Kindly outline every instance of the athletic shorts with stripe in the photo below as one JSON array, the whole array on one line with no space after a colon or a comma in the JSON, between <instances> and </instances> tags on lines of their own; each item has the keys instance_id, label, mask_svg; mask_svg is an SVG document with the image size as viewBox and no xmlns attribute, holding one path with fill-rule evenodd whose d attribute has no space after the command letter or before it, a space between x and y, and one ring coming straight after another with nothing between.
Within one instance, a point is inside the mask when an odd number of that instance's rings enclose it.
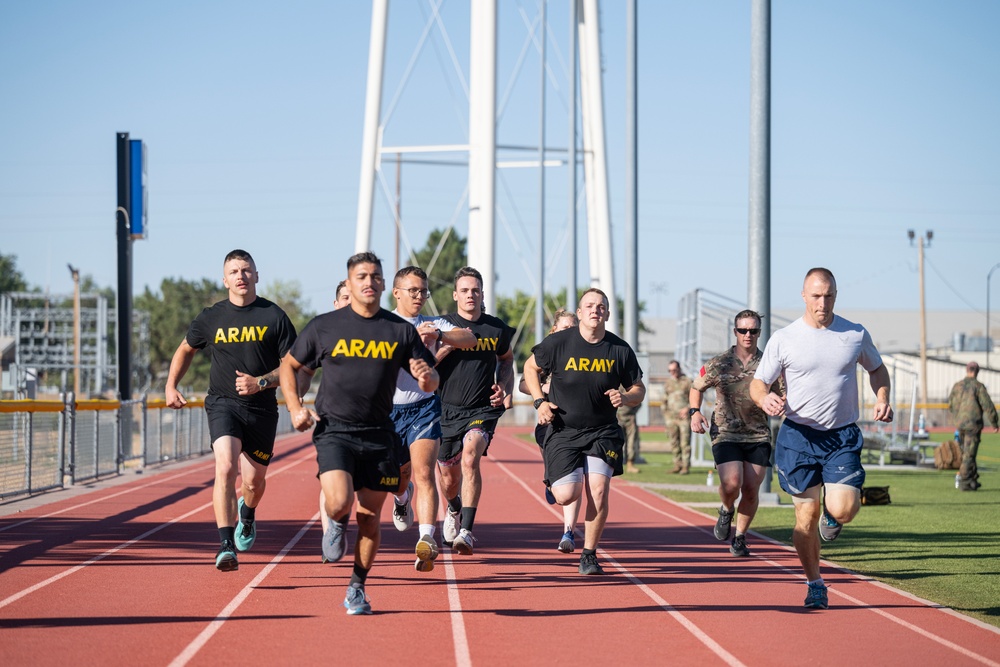
<instances>
[{"instance_id":1,"label":"athletic shorts with stripe","mask_svg":"<svg viewBox=\"0 0 1000 667\"><path fill-rule=\"evenodd\" d=\"M786 418L777 434L775 452L775 469L778 474L781 488L791 495L800 495L810 488L823 484L844 484L860 489L865 481L865 472L861 464L860 456L863 444L863 436L856 424L849 424L840 428L823 431L799 424Z\"/></svg>"},{"instance_id":2,"label":"athletic shorts with stripe","mask_svg":"<svg viewBox=\"0 0 1000 667\"><path fill-rule=\"evenodd\" d=\"M391 416L396 432L401 437L403 446L409 448L415 441L425 439L440 440L442 434L441 425L441 404L438 396L433 395L422 400L407 404L394 404Z\"/></svg>"}]
</instances>

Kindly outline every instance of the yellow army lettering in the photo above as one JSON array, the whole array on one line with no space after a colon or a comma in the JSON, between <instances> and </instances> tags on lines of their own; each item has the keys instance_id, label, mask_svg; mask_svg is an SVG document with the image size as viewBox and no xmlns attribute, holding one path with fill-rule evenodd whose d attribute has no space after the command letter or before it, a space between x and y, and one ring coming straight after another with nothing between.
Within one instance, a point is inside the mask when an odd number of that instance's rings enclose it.
<instances>
[{"instance_id":1,"label":"yellow army lettering","mask_svg":"<svg viewBox=\"0 0 1000 667\"><path fill-rule=\"evenodd\" d=\"M477 345L474 349L474 351L496 351L499 339L497 338L477 338Z\"/></svg>"},{"instance_id":2,"label":"yellow army lettering","mask_svg":"<svg viewBox=\"0 0 1000 667\"><path fill-rule=\"evenodd\" d=\"M379 483L382 486L399 486L399 477L392 477L382 476Z\"/></svg>"},{"instance_id":3,"label":"yellow army lettering","mask_svg":"<svg viewBox=\"0 0 1000 667\"><path fill-rule=\"evenodd\" d=\"M359 339L353 339L349 340L341 339L336 344L331 353L332 357L342 356L351 357L392 359L395 350L398 346L399 342L375 341L367 341Z\"/></svg>"},{"instance_id":4,"label":"yellow army lettering","mask_svg":"<svg viewBox=\"0 0 1000 667\"><path fill-rule=\"evenodd\" d=\"M469 423L468 427L470 428L483 424L485 420L479 419L481 420L474 420Z\"/></svg>"},{"instance_id":5,"label":"yellow army lettering","mask_svg":"<svg viewBox=\"0 0 1000 667\"><path fill-rule=\"evenodd\" d=\"M241 328L237 327L230 327L226 329L219 328L215 336L214 344L227 343L254 342L263 341L267 326L246 326Z\"/></svg>"},{"instance_id":6,"label":"yellow army lettering","mask_svg":"<svg viewBox=\"0 0 1000 667\"><path fill-rule=\"evenodd\" d=\"M253 456L257 457L265 461L266 461L270 458L271 454L265 453L258 450L257 450L253 452Z\"/></svg>"},{"instance_id":7,"label":"yellow army lettering","mask_svg":"<svg viewBox=\"0 0 1000 667\"><path fill-rule=\"evenodd\" d=\"M613 359L599 359L577 358L570 357L565 366L564 370L570 370L583 372L606 373L611 373L615 360Z\"/></svg>"},{"instance_id":8,"label":"yellow army lettering","mask_svg":"<svg viewBox=\"0 0 1000 667\"><path fill-rule=\"evenodd\" d=\"M617 452L611 450L607 450L605 453L606 457L610 459L616 459L619 457L618 456Z\"/></svg>"}]
</instances>

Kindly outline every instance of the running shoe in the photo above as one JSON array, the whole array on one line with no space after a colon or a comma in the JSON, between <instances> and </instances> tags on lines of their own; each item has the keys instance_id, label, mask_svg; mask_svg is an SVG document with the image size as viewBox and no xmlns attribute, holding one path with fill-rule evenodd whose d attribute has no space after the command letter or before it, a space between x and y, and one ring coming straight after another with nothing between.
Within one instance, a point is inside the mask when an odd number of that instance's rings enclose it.
<instances>
[{"instance_id":1,"label":"running shoe","mask_svg":"<svg viewBox=\"0 0 1000 667\"><path fill-rule=\"evenodd\" d=\"M809 583L807 596L804 603L805 608L824 609L828 609L828 599L827 586L820 584Z\"/></svg>"},{"instance_id":2,"label":"running shoe","mask_svg":"<svg viewBox=\"0 0 1000 667\"><path fill-rule=\"evenodd\" d=\"M545 491L545 498L548 504L552 505L556 505L556 500L550 488L546 486Z\"/></svg>"},{"instance_id":3,"label":"running shoe","mask_svg":"<svg viewBox=\"0 0 1000 667\"><path fill-rule=\"evenodd\" d=\"M408 484L407 491L407 502L400 504L394 500L393 515L393 523L398 531L403 532L410 528L413 522L414 517L411 504L414 486L412 481Z\"/></svg>"},{"instance_id":4,"label":"running shoe","mask_svg":"<svg viewBox=\"0 0 1000 667\"><path fill-rule=\"evenodd\" d=\"M224 572L233 571L238 570L238 561L233 542L225 539L222 543L216 557L216 565L217 569Z\"/></svg>"},{"instance_id":5,"label":"running shoe","mask_svg":"<svg viewBox=\"0 0 1000 667\"><path fill-rule=\"evenodd\" d=\"M718 518L714 530L714 535L717 540L724 541L729 539L731 531L731 523L735 512L735 508L727 511L721 505L718 510Z\"/></svg>"},{"instance_id":6,"label":"running shoe","mask_svg":"<svg viewBox=\"0 0 1000 667\"><path fill-rule=\"evenodd\" d=\"M842 529L843 525L839 523L830 515L829 515L824 507L822 515L819 522L819 534L824 541L833 541L838 537Z\"/></svg>"},{"instance_id":7,"label":"running shoe","mask_svg":"<svg viewBox=\"0 0 1000 667\"><path fill-rule=\"evenodd\" d=\"M742 557L747 557L751 555L746 543L745 535L736 534L733 539L730 547L730 551L733 556Z\"/></svg>"},{"instance_id":8,"label":"running shoe","mask_svg":"<svg viewBox=\"0 0 1000 667\"><path fill-rule=\"evenodd\" d=\"M452 547L456 552L462 555L473 555L475 539L471 531L463 528L459 533L457 537L453 540Z\"/></svg>"},{"instance_id":9,"label":"running shoe","mask_svg":"<svg viewBox=\"0 0 1000 667\"><path fill-rule=\"evenodd\" d=\"M421 572L431 572L434 568L434 561L438 555L438 548L433 537L429 535L422 535L418 541L415 548L416 560L414 566L416 571Z\"/></svg>"},{"instance_id":10,"label":"running shoe","mask_svg":"<svg viewBox=\"0 0 1000 667\"><path fill-rule=\"evenodd\" d=\"M363 586L356 584L352 584L348 586L346 596L343 605L347 610L347 615L370 615L372 612L370 602L365 594Z\"/></svg>"},{"instance_id":11,"label":"running shoe","mask_svg":"<svg viewBox=\"0 0 1000 667\"><path fill-rule=\"evenodd\" d=\"M447 508L442 528L442 538L444 543L451 546L459 533L460 523L460 512L453 512Z\"/></svg>"},{"instance_id":12,"label":"running shoe","mask_svg":"<svg viewBox=\"0 0 1000 667\"><path fill-rule=\"evenodd\" d=\"M254 544L256 537L255 521L244 522L242 518L244 505L245 505L243 497L240 497L238 501L238 515L239 519L235 531L235 547L240 551L248 551Z\"/></svg>"},{"instance_id":13,"label":"running shoe","mask_svg":"<svg viewBox=\"0 0 1000 667\"><path fill-rule=\"evenodd\" d=\"M574 531L566 531L562 536L557 548L561 553L572 553L575 549Z\"/></svg>"},{"instance_id":14,"label":"running shoe","mask_svg":"<svg viewBox=\"0 0 1000 667\"><path fill-rule=\"evenodd\" d=\"M344 555L346 551L346 522L342 523L335 520L331 519L327 531L323 534L322 545L323 563L331 563L339 561Z\"/></svg>"},{"instance_id":15,"label":"running shoe","mask_svg":"<svg viewBox=\"0 0 1000 667\"><path fill-rule=\"evenodd\" d=\"M597 560L596 554L582 554L581 557L579 567L579 573L585 575L604 575L605 572Z\"/></svg>"}]
</instances>

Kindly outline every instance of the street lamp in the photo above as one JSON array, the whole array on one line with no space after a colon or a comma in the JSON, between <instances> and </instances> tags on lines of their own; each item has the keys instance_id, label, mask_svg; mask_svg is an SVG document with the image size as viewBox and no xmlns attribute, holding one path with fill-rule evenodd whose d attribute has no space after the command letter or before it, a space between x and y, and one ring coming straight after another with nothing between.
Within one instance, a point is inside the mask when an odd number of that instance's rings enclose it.
<instances>
[{"instance_id":1,"label":"street lamp","mask_svg":"<svg viewBox=\"0 0 1000 667\"><path fill-rule=\"evenodd\" d=\"M907 232L911 247L917 240L918 253L919 291L920 303L920 334L921 384L921 402L924 406L921 410L925 410L928 402L927 379L926 325L926 319L924 277L924 248L930 245L934 235L931 230L927 230L924 236L917 237L912 229Z\"/></svg>"},{"instance_id":2,"label":"street lamp","mask_svg":"<svg viewBox=\"0 0 1000 667\"><path fill-rule=\"evenodd\" d=\"M80 377L81 371L80 365L81 361L81 326L80 317L81 313L80 296L80 271L68 263L68 267L74 284L73 336L74 342L73 358L74 368L74 400L80 400L80 391L81 381Z\"/></svg>"},{"instance_id":3,"label":"street lamp","mask_svg":"<svg viewBox=\"0 0 1000 667\"><path fill-rule=\"evenodd\" d=\"M990 368L989 358L992 346L990 335L990 280L993 273L996 269L1000 268L1000 262L990 269L987 276L986 309L986 329L985 333L986 341L986 360L985 367Z\"/></svg>"}]
</instances>

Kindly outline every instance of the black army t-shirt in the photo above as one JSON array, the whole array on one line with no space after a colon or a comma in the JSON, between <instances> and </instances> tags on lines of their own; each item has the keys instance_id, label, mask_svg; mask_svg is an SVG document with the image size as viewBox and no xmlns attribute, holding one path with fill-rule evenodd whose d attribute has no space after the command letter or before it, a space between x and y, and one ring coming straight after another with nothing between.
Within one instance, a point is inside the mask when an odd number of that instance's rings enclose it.
<instances>
[{"instance_id":1,"label":"black army t-shirt","mask_svg":"<svg viewBox=\"0 0 1000 667\"><path fill-rule=\"evenodd\" d=\"M441 385L438 392L443 403L466 408L490 407L490 398L496 374L497 358L509 352L514 330L500 319L483 313L477 321L473 322L453 313L443 317L456 327L471 329L477 339L476 347L469 349L453 349L439 364L437 369L441 377Z\"/></svg>"},{"instance_id":2,"label":"black army t-shirt","mask_svg":"<svg viewBox=\"0 0 1000 667\"><path fill-rule=\"evenodd\" d=\"M586 341L575 327L551 334L532 349L536 363L542 371L550 373L549 401L558 406L557 416L563 425L572 428L586 428L617 423L617 410L605 394L609 389L628 388L640 381L642 374L635 353L624 340L607 331L602 340L593 344Z\"/></svg>"},{"instance_id":3,"label":"black army t-shirt","mask_svg":"<svg viewBox=\"0 0 1000 667\"><path fill-rule=\"evenodd\" d=\"M203 310L190 325L186 338L189 345L196 349L209 349L211 361L209 394L233 398L258 406L276 406L275 389L271 389L248 396L239 396L235 386L237 370L253 376L261 376L278 368L281 359L296 339L296 331L286 315L275 303L259 296L248 306L238 306L227 300L221 301Z\"/></svg>"},{"instance_id":4,"label":"black army t-shirt","mask_svg":"<svg viewBox=\"0 0 1000 667\"><path fill-rule=\"evenodd\" d=\"M392 401L400 368L408 372L410 358L422 358L433 368L434 356L424 346L414 326L382 308L372 318L366 318L346 307L315 317L303 330L291 350L292 358L311 369L322 367L323 373L316 399L316 410L320 417L355 426L391 426Z\"/></svg>"}]
</instances>

